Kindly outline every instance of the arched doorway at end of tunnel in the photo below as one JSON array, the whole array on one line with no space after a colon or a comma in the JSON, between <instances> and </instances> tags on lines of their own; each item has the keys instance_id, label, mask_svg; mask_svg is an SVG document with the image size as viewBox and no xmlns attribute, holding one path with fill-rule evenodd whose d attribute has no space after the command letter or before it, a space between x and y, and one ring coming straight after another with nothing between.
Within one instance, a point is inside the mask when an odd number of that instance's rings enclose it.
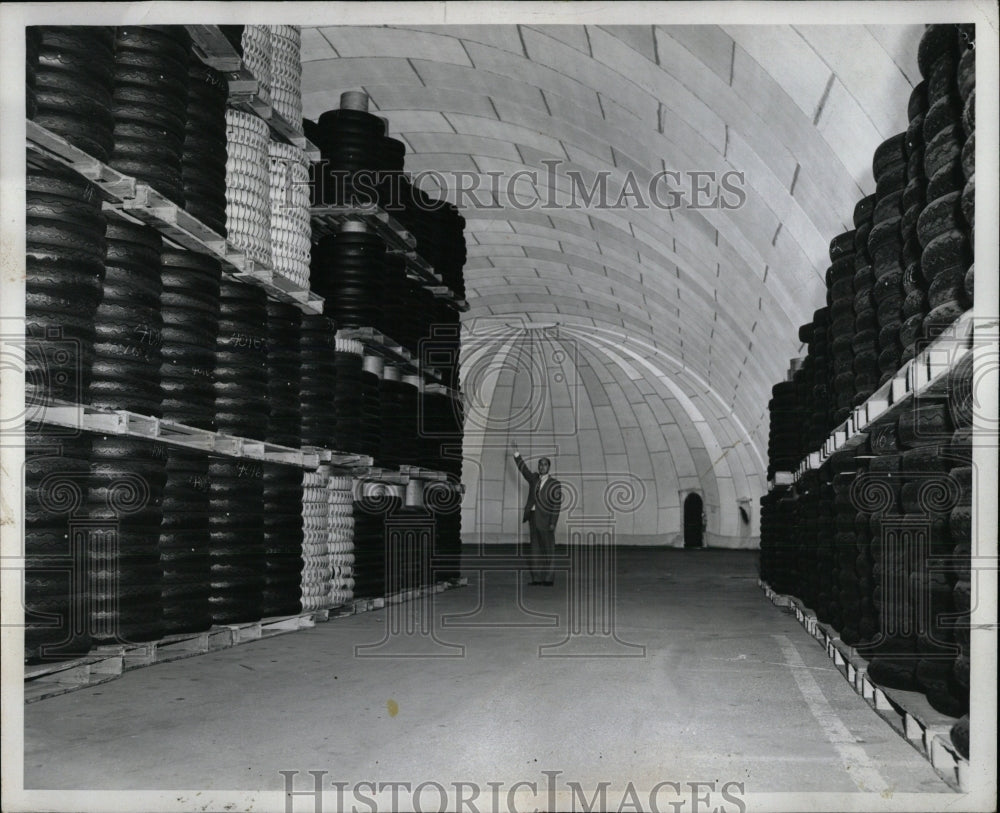
<instances>
[{"instance_id":1,"label":"arched doorway at end of tunnel","mask_svg":"<svg viewBox=\"0 0 1000 813\"><path fill-rule=\"evenodd\" d=\"M702 497L696 492L691 492L684 498L683 515L683 524L684 548L697 548L704 547L704 514Z\"/></svg>"}]
</instances>

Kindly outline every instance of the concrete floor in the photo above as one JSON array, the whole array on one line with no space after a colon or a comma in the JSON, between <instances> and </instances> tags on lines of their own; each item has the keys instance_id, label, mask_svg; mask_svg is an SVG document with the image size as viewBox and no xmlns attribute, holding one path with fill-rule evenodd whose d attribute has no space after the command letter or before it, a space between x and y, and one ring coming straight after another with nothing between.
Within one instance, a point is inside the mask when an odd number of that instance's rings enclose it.
<instances>
[{"instance_id":1,"label":"concrete floor","mask_svg":"<svg viewBox=\"0 0 1000 813\"><path fill-rule=\"evenodd\" d=\"M795 619L769 603L757 585L755 552L623 549L618 552L614 621L617 639L583 634L557 647L578 616L568 605L568 575L560 573L554 587L524 587L522 605L517 605L517 578L512 571L468 572L469 586L434 596L432 634L405 630L423 609L417 602L341 619L299 632L129 673L116 681L25 706L25 788L283 790L282 770L300 771L295 788L311 787L307 770L326 770L328 781L471 782L546 782L543 771L562 771L557 783L610 781L611 788L650 787L659 782L744 782L745 792L951 792L926 761L857 696Z\"/></svg>"}]
</instances>

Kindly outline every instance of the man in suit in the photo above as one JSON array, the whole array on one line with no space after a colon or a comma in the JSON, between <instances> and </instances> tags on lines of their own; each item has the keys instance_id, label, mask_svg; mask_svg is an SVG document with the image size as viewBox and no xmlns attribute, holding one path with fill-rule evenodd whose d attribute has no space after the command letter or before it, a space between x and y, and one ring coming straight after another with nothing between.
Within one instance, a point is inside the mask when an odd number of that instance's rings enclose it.
<instances>
[{"instance_id":1,"label":"man in suit","mask_svg":"<svg viewBox=\"0 0 1000 813\"><path fill-rule=\"evenodd\" d=\"M529 491L521 522L529 523L530 541L530 566L532 578L531 585L553 586L554 534L561 505L561 490L559 482L549 472L552 465L547 457L539 459L536 472L532 472L519 454L516 442L511 442L511 447L517 468L529 485Z\"/></svg>"}]
</instances>

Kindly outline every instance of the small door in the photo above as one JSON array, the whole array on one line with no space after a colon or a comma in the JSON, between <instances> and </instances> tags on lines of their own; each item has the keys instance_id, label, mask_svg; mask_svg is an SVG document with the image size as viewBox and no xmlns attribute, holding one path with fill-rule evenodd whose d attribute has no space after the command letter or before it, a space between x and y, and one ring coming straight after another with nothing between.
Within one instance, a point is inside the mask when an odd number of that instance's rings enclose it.
<instances>
[{"instance_id":1,"label":"small door","mask_svg":"<svg viewBox=\"0 0 1000 813\"><path fill-rule=\"evenodd\" d=\"M684 547L703 547L703 501L698 493L689 493L684 501Z\"/></svg>"}]
</instances>

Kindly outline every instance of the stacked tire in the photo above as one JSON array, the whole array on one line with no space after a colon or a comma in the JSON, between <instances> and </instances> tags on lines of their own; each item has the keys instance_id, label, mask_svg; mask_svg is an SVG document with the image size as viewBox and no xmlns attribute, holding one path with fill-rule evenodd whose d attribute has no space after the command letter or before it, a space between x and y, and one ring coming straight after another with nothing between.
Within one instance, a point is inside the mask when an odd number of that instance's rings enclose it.
<instances>
[{"instance_id":1,"label":"stacked tire","mask_svg":"<svg viewBox=\"0 0 1000 813\"><path fill-rule=\"evenodd\" d=\"M227 138L226 107L228 96L228 82L222 73L206 65L192 54L189 59L188 74L189 86L181 169L185 210L222 237L226 236L226 212Z\"/></svg>"},{"instance_id":2,"label":"stacked tire","mask_svg":"<svg viewBox=\"0 0 1000 813\"><path fill-rule=\"evenodd\" d=\"M928 120L928 82L919 82L910 95L908 107L909 123L906 139L907 165L907 183L903 199L903 213L900 226L905 248L904 254L906 263L903 276L904 298L899 332L901 351L893 360L898 368L901 362L914 357L923 329L923 322L928 312L927 283L921 265L921 255L918 222L926 207L927 177L924 170L925 140L925 124ZM936 110L930 121L940 119Z\"/></svg>"},{"instance_id":3,"label":"stacked tire","mask_svg":"<svg viewBox=\"0 0 1000 813\"><path fill-rule=\"evenodd\" d=\"M219 333L221 266L219 260L200 253L178 249L165 249L161 252L162 286L160 309L163 327L162 334L160 377L163 397L162 418L211 431L215 431L215 356Z\"/></svg>"},{"instance_id":4,"label":"stacked tire","mask_svg":"<svg viewBox=\"0 0 1000 813\"><path fill-rule=\"evenodd\" d=\"M298 448L301 444L301 421L300 397L301 389L300 352L301 337L300 333L301 311L293 305L267 300L267 401L268 411L266 440L272 443Z\"/></svg>"},{"instance_id":5,"label":"stacked tire","mask_svg":"<svg viewBox=\"0 0 1000 813\"><path fill-rule=\"evenodd\" d=\"M923 123L924 153L924 172L928 179L926 195L927 204L917 223L917 231L922 251L920 262L927 293L929 311L924 319L920 339L933 339L950 324L971 304L965 293L965 279L972 262L972 244L962 205L967 167L974 172L974 146L969 152L969 159L963 167L963 149L966 137L965 126L974 127L974 88L970 91L972 119L967 125L963 123L964 106L958 86L959 38L957 25L928 26L921 43L921 70L928 84L928 111Z\"/></svg>"},{"instance_id":6,"label":"stacked tire","mask_svg":"<svg viewBox=\"0 0 1000 813\"><path fill-rule=\"evenodd\" d=\"M778 593L795 593L798 587L795 577L796 567L793 534L793 523L790 507L794 493L791 486L778 485L762 496L760 506L761 544L759 566L760 577Z\"/></svg>"},{"instance_id":7,"label":"stacked tire","mask_svg":"<svg viewBox=\"0 0 1000 813\"><path fill-rule=\"evenodd\" d=\"M326 607L331 588L331 569L328 484L330 478L328 467L321 467L315 472L305 471L302 478L301 526L302 530L302 565L299 588L301 608L306 611Z\"/></svg>"},{"instance_id":8,"label":"stacked tire","mask_svg":"<svg viewBox=\"0 0 1000 813\"><path fill-rule=\"evenodd\" d=\"M223 280L220 285L219 329L216 347L214 391L215 416L217 432L264 441L268 430L267 297L263 290L255 286Z\"/></svg>"},{"instance_id":9,"label":"stacked tire","mask_svg":"<svg viewBox=\"0 0 1000 813\"><path fill-rule=\"evenodd\" d=\"M325 316L306 314L302 316L300 335L300 387L301 445L325 448L337 448L334 443L337 422L336 411L333 407L337 392L337 365L330 360L336 358L335 323Z\"/></svg>"},{"instance_id":10,"label":"stacked tire","mask_svg":"<svg viewBox=\"0 0 1000 813\"><path fill-rule=\"evenodd\" d=\"M24 634L26 662L78 657L87 653L91 647L88 562L86 547L73 528L74 521L86 517L90 467L91 439L85 434L66 436L57 428L35 423L25 425L24 508Z\"/></svg>"},{"instance_id":11,"label":"stacked tire","mask_svg":"<svg viewBox=\"0 0 1000 813\"><path fill-rule=\"evenodd\" d=\"M385 135L385 121L367 111L367 97L361 98L362 94L347 94L341 96L341 108L324 112L318 119L310 137L320 149L322 160L319 168L313 203L317 205L343 205L354 197L354 183L357 173L369 173L368 187L378 181L377 174L387 162L382 148ZM376 202L378 195L377 191L366 195L372 202ZM352 109L344 104L352 104L366 109Z\"/></svg>"},{"instance_id":12,"label":"stacked tire","mask_svg":"<svg viewBox=\"0 0 1000 813\"><path fill-rule=\"evenodd\" d=\"M798 406L796 398L796 384L790 382L780 382L772 387L772 397L769 403L769 414L770 424L768 448L768 478L773 479L777 471L790 472L796 470L802 458L802 449L799 441Z\"/></svg>"},{"instance_id":13,"label":"stacked tire","mask_svg":"<svg viewBox=\"0 0 1000 813\"><path fill-rule=\"evenodd\" d=\"M301 84L302 63L301 56L301 32L299 26L278 25L269 27L271 59L271 102L274 111L292 126L294 133L302 134L302 107Z\"/></svg>"},{"instance_id":14,"label":"stacked tire","mask_svg":"<svg viewBox=\"0 0 1000 813\"><path fill-rule=\"evenodd\" d=\"M304 153L298 148L272 141L269 145L269 157L270 177L269 181L272 264L274 272L302 287L308 286L311 254L311 224L309 206L309 172Z\"/></svg>"},{"instance_id":15,"label":"stacked tire","mask_svg":"<svg viewBox=\"0 0 1000 813\"><path fill-rule=\"evenodd\" d=\"M873 170L876 180L876 202L873 214L873 224L869 237L868 249L872 259L874 278L872 297L875 303L879 342L879 369L888 369L893 362L893 351L896 346L906 347L906 337L902 332L902 310L905 296L903 282L905 264L903 235L901 231L903 198L906 182L906 134L902 133L885 141L876 149L873 159ZM902 360L902 351L896 365Z\"/></svg>"},{"instance_id":16,"label":"stacked tire","mask_svg":"<svg viewBox=\"0 0 1000 813\"><path fill-rule=\"evenodd\" d=\"M211 627L212 621L209 605L210 575L210 498L209 457L203 453L174 448L168 451L162 520L160 528L159 550L162 573L162 600L164 633L171 634L202 631Z\"/></svg>"},{"instance_id":17,"label":"stacked tire","mask_svg":"<svg viewBox=\"0 0 1000 813\"><path fill-rule=\"evenodd\" d=\"M302 609L300 587L303 564L303 528L301 511L303 490L301 469L291 466L265 464L263 474L263 507L264 511L263 578L261 613L263 617L296 614Z\"/></svg>"},{"instance_id":18,"label":"stacked tire","mask_svg":"<svg viewBox=\"0 0 1000 813\"><path fill-rule=\"evenodd\" d=\"M90 533L88 548L89 593L91 633L94 642L124 644L153 640L163 636L162 569L159 545L167 471L167 447L162 443L125 436L98 436L93 436L90 463L90 485L87 510Z\"/></svg>"},{"instance_id":19,"label":"stacked tire","mask_svg":"<svg viewBox=\"0 0 1000 813\"><path fill-rule=\"evenodd\" d=\"M827 307L831 317L830 334L830 349L835 375L834 381L835 409L832 420L836 426L847 418L854 403L856 363L862 360L868 360L866 356L857 355L853 349L857 337L867 337L867 332L855 333L854 300L854 230L839 235L831 241L829 249L831 264L826 273L827 293ZM868 373L868 368L864 367L861 372ZM866 344L863 352L868 352Z\"/></svg>"},{"instance_id":20,"label":"stacked tire","mask_svg":"<svg viewBox=\"0 0 1000 813\"><path fill-rule=\"evenodd\" d=\"M161 418L163 396L160 371L162 359L163 322L161 312L162 281L161 270L162 237L155 229L109 215L106 227L105 269L101 301L95 314L95 353L89 390L89 403L111 409L126 410Z\"/></svg>"},{"instance_id":21,"label":"stacked tire","mask_svg":"<svg viewBox=\"0 0 1000 813\"><path fill-rule=\"evenodd\" d=\"M329 531L328 544L330 571L330 588L327 597L330 607L349 603L354 597L355 580L354 576L355 560L355 528L352 480L347 477L330 477L327 483L327 515Z\"/></svg>"},{"instance_id":22,"label":"stacked tire","mask_svg":"<svg viewBox=\"0 0 1000 813\"><path fill-rule=\"evenodd\" d=\"M26 217L25 386L27 399L44 402L55 399L87 403L94 356L95 314L101 301L104 272L106 222L96 188L71 171L39 170L29 167L26 177Z\"/></svg>"},{"instance_id":23,"label":"stacked tire","mask_svg":"<svg viewBox=\"0 0 1000 813\"><path fill-rule=\"evenodd\" d=\"M403 504L403 488L399 486L359 481L356 485L353 504L355 573L354 596L364 598L385 596L386 591L386 519Z\"/></svg>"},{"instance_id":24,"label":"stacked tire","mask_svg":"<svg viewBox=\"0 0 1000 813\"><path fill-rule=\"evenodd\" d=\"M188 94L188 73L191 50L190 37L183 26L129 26L116 28L113 88L114 147L108 161L111 166L146 183L181 207L185 204L181 165L184 148Z\"/></svg>"},{"instance_id":25,"label":"stacked tire","mask_svg":"<svg viewBox=\"0 0 1000 813\"><path fill-rule=\"evenodd\" d=\"M240 53L246 66L258 82L257 97L265 104L271 104L272 75L273 63L271 27L259 25L247 25L242 27Z\"/></svg>"},{"instance_id":26,"label":"stacked tire","mask_svg":"<svg viewBox=\"0 0 1000 813\"><path fill-rule=\"evenodd\" d=\"M835 399L833 384L835 377L829 338L830 322L829 309L823 308L814 312L812 321L813 329L808 354L812 359L812 411L810 415L811 439L810 448L819 448L834 425Z\"/></svg>"},{"instance_id":27,"label":"stacked tire","mask_svg":"<svg viewBox=\"0 0 1000 813\"><path fill-rule=\"evenodd\" d=\"M419 465L425 468L448 473L456 482L461 480L463 432L463 406L459 396L432 389L426 389L421 395L421 406L419 412L419 432L421 439L421 453Z\"/></svg>"},{"instance_id":28,"label":"stacked tire","mask_svg":"<svg viewBox=\"0 0 1000 813\"><path fill-rule=\"evenodd\" d=\"M29 120L33 119L37 110L36 81L36 75L42 38L41 31L38 27L26 27L25 32L25 50L26 118Z\"/></svg>"},{"instance_id":29,"label":"stacked tire","mask_svg":"<svg viewBox=\"0 0 1000 813\"><path fill-rule=\"evenodd\" d=\"M959 700L968 703L970 672L970 623L971 601L972 509L972 498L975 486L972 463L973 383L973 356L969 353L951 372L949 378L949 414L955 429L950 445L950 455L955 465L949 474L958 486L958 499L949 516L950 539L953 544L952 555L956 564L953 571L952 602L958 617L953 633L957 652L952 668ZM951 730L951 741L962 755L968 759L968 707Z\"/></svg>"},{"instance_id":30,"label":"stacked tire","mask_svg":"<svg viewBox=\"0 0 1000 813\"><path fill-rule=\"evenodd\" d=\"M963 189L961 207L965 221L969 228L970 247L974 255L975 201L975 35L974 26L960 26L960 47L963 51L959 64L957 77L958 93L963 105L962 126L966 138L961 157L963 173L966 182ZM973 302L974 286L974 268L971 264L964 280L964 299L971 306Z\"/></svg>"},{"instance_id":31,"label":"stacked tire","mask_svg":"<svg viewBox=\"0 0 1000 813\"><path fill-rule=\"evenodd\" d=\"M110 27L84 26L63 27L45 26L39 28L41 40L38 53L38 63L34 74L36 107L33 120L98 160L106 163L114 145L112 107L113 74L115 70L115 29Z\"/></svg>"},{"instance_id":32,"label":"stacked tire","mask_svg":"<svg viewBox=\"0 0 1000 813\"><path fill-rule=\"evenodd\" d=\"M360 407L360 423L361 433L359 446L361 453L378 459L382 448L382 431L381 374L383 367L382 359L376 356L365 355L362 362L362 371L359 383Z\"/></svg>"},{"instance_id":33,"label":"stacked tire","mask_svg":"<svg viewBox=\"0 0 1000 813\"><path fill-rule=\"evenodd\" d=\"M271 207L269 188L269 160L268 156L269 132L267 124L257 116L233 109L226 109L226 229L229 240L253 261L271 267L270 223Z\"/></svg>"},{"instance_id":34,"label":"stacked tire","mask_svg":"<svg viewBox=\"0 0 1000 813\"><path fill-rule=\"evenodd\" d=\"M263 465L255 461L213 459L209 464L210 498L209 528L210 540L209 608L213 624L232 624L260 619L264 584L264 566Z\"/></svg>"},{"instance_id":35,"label":"stacked tire","mask_svg":"<svg viewBox=\"0 0 1000 813\"><path fill-rule=\"evenodd\" d=\"M337 339L334 360L336 389L331 411L336 421L334 433L332 437L332 448L349 452L363 453L362 430L362 362L363 352L361 344L355 340Z\"/></svg>"},{"instance_id":36,"label":"stacked tire","mask_svg":"<svg viewBox=\"0 0 1000 813\"><path fill-rule=\"evenodd\" d=\"M382 323L382 307L385 272L385 245L381 237L366 230L363 223L346 223L336 233L323 237L315 246L312 254L310 280L311 289L325 299L324 315L335 320L339 327L376 327Z\"/></svg>"}]
</instances>

